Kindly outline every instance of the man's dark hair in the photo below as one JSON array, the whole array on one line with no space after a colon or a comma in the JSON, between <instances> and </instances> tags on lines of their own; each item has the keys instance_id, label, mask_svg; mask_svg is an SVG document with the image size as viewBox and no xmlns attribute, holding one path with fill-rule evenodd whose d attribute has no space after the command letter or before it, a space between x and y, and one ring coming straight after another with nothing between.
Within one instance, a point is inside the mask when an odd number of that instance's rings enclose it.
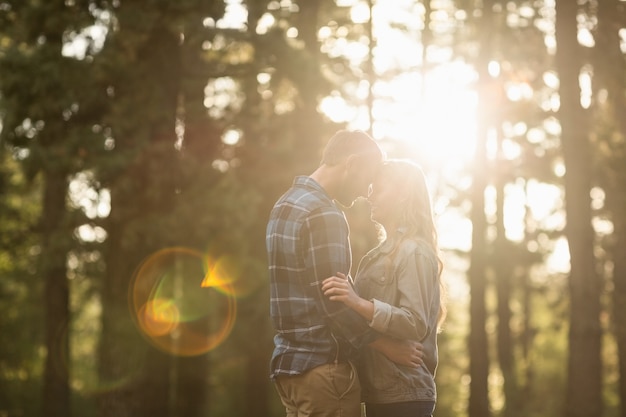
<instances>
[{"instance_id":1,"label":"man's dark hair","mask_svg":"<svg viewBox=\"0 0 626 417\"><path fill-rule=\"evenodd\" d=\"M333 166L338 164L345 160L348 156L373 152L382 153L377 143L366 132L359 130L349 131L351 130L340 130L333 135L327 144L323 152L321 163L326 165Z\"/></svg>"}]
</instances>

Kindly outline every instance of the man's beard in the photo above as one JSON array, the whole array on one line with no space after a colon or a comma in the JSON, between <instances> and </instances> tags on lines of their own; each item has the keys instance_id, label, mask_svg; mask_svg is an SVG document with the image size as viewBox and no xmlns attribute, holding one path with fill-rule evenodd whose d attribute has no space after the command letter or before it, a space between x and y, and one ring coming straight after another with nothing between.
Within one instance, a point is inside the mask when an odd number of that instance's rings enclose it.
<instances>
[{"instance_id":1,"label":"man's beard","mask_svg":"<svg viewBox=\"0 0 626 417\"><path fill-rule=\"evenodd\" d=\"M354 204L358 197L358 193L353 192L353 188L351 182L345 181L342 185L338 192L336 198L335 196L335 201L344 209L351 208Z\"/></svg>"},{"instance_id":2,"label":"man's beard","mask_svg":"<svg viewBox=\"0 0 626 417\"><path fill-rule=\"evenodd\" d=\"M335 199L335 201L340 207L343 210L349 209L353 207L356 200L354 200L347 205L337 199Z\"/></svg>"}]
</instances>

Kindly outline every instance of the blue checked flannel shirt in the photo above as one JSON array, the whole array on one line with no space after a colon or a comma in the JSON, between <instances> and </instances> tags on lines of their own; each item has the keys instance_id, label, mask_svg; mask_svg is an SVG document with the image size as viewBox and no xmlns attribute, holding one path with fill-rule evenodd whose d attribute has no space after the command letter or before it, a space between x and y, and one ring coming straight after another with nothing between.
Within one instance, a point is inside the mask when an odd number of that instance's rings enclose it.
<instances>
[{"instance_id":1,"label":"blue checked flannel shirt","mask_svg":"<svg viewBox=\"0 0 626 417\"><path fill-rule=\"evenodd\" d=\"M266 243L268 255L270 282L270 314L276 333L274 339L275 346L270 365L270 377L299 374L322 364L345 361L353 358L358 348L374 340L378 335L363 318L342 303L328 300L321 290L321 281L339 272L349 274L352 259L349 238L349 227L344 214L316 181L306 176L295 177L293 185L276 203L271 212L266 232Z\"/></svg>"}]
</instances>

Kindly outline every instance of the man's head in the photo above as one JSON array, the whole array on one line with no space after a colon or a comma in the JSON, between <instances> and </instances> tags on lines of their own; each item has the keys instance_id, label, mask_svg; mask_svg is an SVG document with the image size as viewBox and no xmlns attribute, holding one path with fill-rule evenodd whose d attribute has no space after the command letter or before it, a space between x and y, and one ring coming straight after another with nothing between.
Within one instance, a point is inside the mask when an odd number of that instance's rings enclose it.
<instances>
[{"instance_id":1,"label":"man's head","mask_svg":"<svg viewBox=\"0 0 626 417\"><path fill-rule=\"evenodd\" d=\"M367 197L368 188L385 157L383 152L379 146L369 135L362 131L339 130L330 140L324 150L319 170L323 170L328 175L324 175L324 186L332 197L346 207L350 207L358 197Z\"/></svg>"}]
</instances>

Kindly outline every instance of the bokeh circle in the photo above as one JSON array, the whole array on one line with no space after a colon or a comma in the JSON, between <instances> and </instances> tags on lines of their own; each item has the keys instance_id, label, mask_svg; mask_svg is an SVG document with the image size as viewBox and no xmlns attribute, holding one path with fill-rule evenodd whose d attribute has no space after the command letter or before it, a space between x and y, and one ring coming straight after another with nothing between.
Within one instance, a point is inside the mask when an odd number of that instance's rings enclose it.
<instances>
[{"instance_id":1,"label":"bokeh circle","mask_svg":"<svg viewBox=\"0 0 626 417\"><path fill-rule=\"evenodd\" d=\"M162 249L146 258L137 269L131 281L130 294L131 311L138 327L144 336L156 347L170 354L180 356L196 356L212 350L226 339L233 328L236 318L236 301L229 277L219 261L214 260L197 250L181 247Z\"/></svg>"}]
</instances>

